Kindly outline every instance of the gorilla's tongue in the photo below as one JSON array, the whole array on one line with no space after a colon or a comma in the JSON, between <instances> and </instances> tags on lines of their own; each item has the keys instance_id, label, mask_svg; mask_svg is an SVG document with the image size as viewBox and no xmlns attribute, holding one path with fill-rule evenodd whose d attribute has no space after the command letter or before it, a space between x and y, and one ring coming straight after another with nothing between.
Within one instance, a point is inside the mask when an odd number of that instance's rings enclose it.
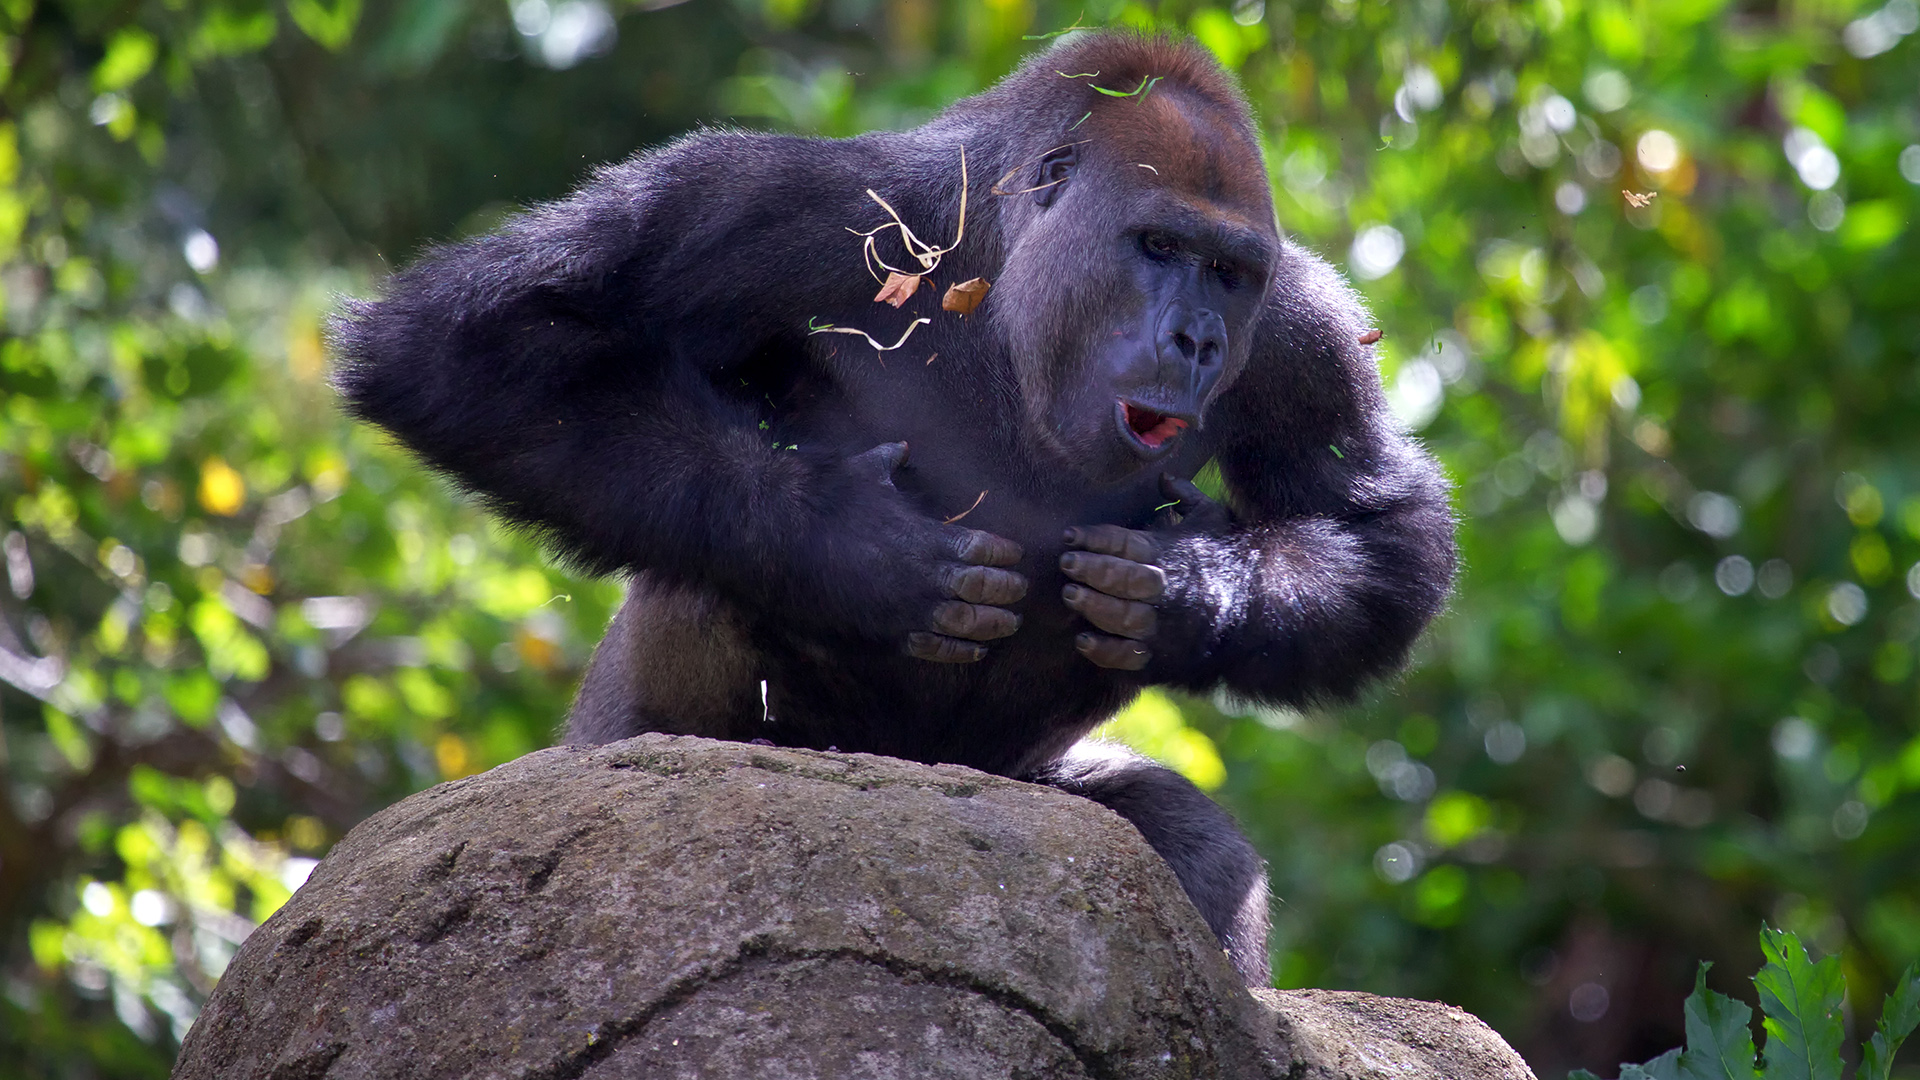
<instances>
[{"instance_id":1,"label":"gorilla's tongue","mask_svg":"<svg viewBox=\"0 0 1920 1080\"><path fill-rule=\"evenodd\" d=\"M1157 448L1183 431L1188 425L1187 420L1165 415L1144 407L1125 403L1127 424L1143 444L1150 448Z\"/></svg>"}]
</instances>

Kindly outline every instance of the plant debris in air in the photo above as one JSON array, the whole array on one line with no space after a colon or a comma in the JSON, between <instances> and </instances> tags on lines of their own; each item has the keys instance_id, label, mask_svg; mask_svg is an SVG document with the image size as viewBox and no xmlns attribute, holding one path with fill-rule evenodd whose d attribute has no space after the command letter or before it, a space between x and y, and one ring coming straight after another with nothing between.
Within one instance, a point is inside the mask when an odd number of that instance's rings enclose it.
<instances>
[{"instance_id":1,"label":"plant debris in air","mask_svg":"<svg viewBox=\"0 0 1920 1080\"><path fill-rule=\"evenodd\" d=\"M921 275L907 274L892 272L874 298L875 302L884 302L898 309L914 295L921 282Z\"/></svg>"},{"instance_id":2,"label":"plant debris in air","mask_svg":"<svg viewBox=\"0 0 1920 1080\"><path fill-rule=\"evenodd\" d=\"M903 346L918 327L931 322L929 318L921 317L910 323L899 339L892 345L883 345L869 334L859 329L828 324L815 325L810 317L809 324L809 336L828 332L861 336L878 352L893 351Z\"/></svg>"},{"instance_id":3,"label":"plant debris in air","mask_svg":"<svg viewBox=\"0 0 1920 1080\"><path fill-rule=\"evenodd\" d=\"M988 491L984 489L972 504L965 510L957 514L950 518L944 520L943 524L952 524L964 518L980 505Z\"/></svg>"},{"instance_id":4,"label":"plant debris in air","mask_svg":"<svg viewBox=\"0 0 1920 1080\"><path fill-rule=\"evenodd\" d=\"M1022 36L1022 40L1043 40L1064 35L1076 30L1087 29L1081 25L1081 20L1084 16L1084 10L1075 20L1073 24L1065 28L1046 33Z\"/></svg>"},{"instance_id":5,"label":"plant debris in air","mask_svg":"<svg viewBox=\"0 0 1920 1080\"><path fill-rule=\"evenodd\" d=\"M966 221L968 177L965 149L963 145L960 149L961 183L959 213L955 237L947 247L935 247L920 239L904 222L897 211L870 187L865 193L886 211L892 220L867 231L847 230L863 239L863 259L870 273L877 282L883 280L874 268L878 266L892 275L916 278L931 272L938 267L941 257L957 248L963 240ZM876 235L890 228L897 228L904 245L920 267L917 271L898 268L885 263L878 251Z\"/></svg>"},{"instance_id":6,"label":"plant debris in air","mask_svg":"<svg viewBox=\"0 0 1920 1080\"><path fill-rule=\"evenodd\" d=\"M1383 331L1376 329L1372 329L1360 335L1358 339L1358 343L1364 345L1370 345L1379 342L1383 337Z\"/></svg>"},{"instance_id":7,"label":"plant debris in air","mask_svg":"<svg viewBox=\"0 0 1920 1080\"><path fill-rule=\"evenodd\" d=\"M1090 84L1090 88L1103 95L1118 98L1135 98L1142 100L1164 76L1143 76L1140 84L1130 91L1113 90ZM1062 71L1055 72L1062 77L1067 79L1090 78L1097 78L1100 72L1069 74Z\"/></svg>"},{"instance_id":8,"label":"plant debris in air","mask_svg":"<svg viewBox=\"0 0 1920 1080\"><path fill-rule=\"evenodd\" d=\"M1622 194L1629 205L1635 208L1646 208L1658 196L1658 192L1638 193L1628 190L1623 190Z\"/></svg>"},{"instance_id":9,"label":"plant debris in air","mask_svg":"<svg viewBox=\"0 0 1920 1080\"><path fill-rule=\"evenodd\" d=\"M1065 182L1068 178L1064 177L1045 183L1017 190L1006 190L1005 186L1014 176L1045 156L1073 147L1091 143L1092 139L1083 139L1052 148L1021 163L1008 170L990 189L991 194L1001 197L1024 194L1049 188Z\"/></svg>"},{"instance_id":10,"label":"plant debris in air","mask_svg":"<svg viewBox=\"0 0 1920 1080\"><path fill-rule=\"evenodd\" d=\"M984 278L977 277L949 287L942 299L942 309L965 316L972 313L984 299L991 286Z\"/></svg>"}]
</instances>

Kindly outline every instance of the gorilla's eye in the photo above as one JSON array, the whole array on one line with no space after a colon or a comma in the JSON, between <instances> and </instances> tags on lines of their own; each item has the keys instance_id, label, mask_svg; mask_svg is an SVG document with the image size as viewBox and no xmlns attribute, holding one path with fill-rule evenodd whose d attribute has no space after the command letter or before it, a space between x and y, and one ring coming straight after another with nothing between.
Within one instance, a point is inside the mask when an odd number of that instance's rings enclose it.
<instances>
[{"instance_id":1,"label":"gorilla's eye","mask_svg":"<svg viewBox=\"0 0 1920 1080\"><path fill-rule=\"evenodd\" d=\"M1244 281L1243 276L1236 267L1228 263L1216 261L1211 264L1211 268L1225 288L1230 291L1239 289Z\"/></svg>"},{"instance_id":2,"label":"gorilla's eye","mask_svg":"<svg viewBox=\"0 0 1920 1080\"><path fill-rule=\"evenodd\" d=\"M1159 261L1168 261L1180 253L1180 242L1174 237L1161 233L1147 233L1142 235L1140 242L1143 252L1149 257Z\"/></svg>"}]
</instances>

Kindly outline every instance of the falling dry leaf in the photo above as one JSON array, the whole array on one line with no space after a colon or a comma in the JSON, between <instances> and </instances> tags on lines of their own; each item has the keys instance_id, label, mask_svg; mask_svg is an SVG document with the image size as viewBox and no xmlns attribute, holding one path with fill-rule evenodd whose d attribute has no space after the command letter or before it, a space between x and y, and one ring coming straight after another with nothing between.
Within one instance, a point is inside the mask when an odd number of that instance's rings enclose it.
<instances>
[{"instance_id":1,"label":"falling dry leaf","mask_svg":"<svg viewBox=\"0 0 1920 1080\"><path fill-rule=\"evenodd\" d=\"M990 287L990 283L983 278L978 277L950 286L942 299L942 309L957 313L963 316L972 313L984 299Z\"/></svg>"},{"instance_id":2,"label":"falling dry leaf","mask_svg":"<svg viewBox=\"0 0 1920 1080\"><path fill-rule=\"evenodd\" d=\"M1358 343L1364 345L1370 345L1376 343L1382 339L1383 335L1383 331L1376 329L1372 329L1360 335L1358 339Z\"/></svg>"},{"instance_id":3,"label":"falling dry leaf","mask_svg":"<svg viewBox=\"0 0 1920 1080\"><path fill-rule=\"evenodd\" d=\"M890 272L883 286L874 298L875 302L884 302L896 308L901 307L915 292L921 283L921 276Z\"/></svg>"},{"instance_id":4,"label":"falling dry leaf","mask_svg":"<svg viewBox=\"0 0 1920 1080\"><path fill-rule=\"evenodd\" d=\"M1629 205L1635 208L1646 208L1657 196L1658 192L1642 193L1637 193L1623 189L1622 193Z\"/></svg>"}]
</instances>

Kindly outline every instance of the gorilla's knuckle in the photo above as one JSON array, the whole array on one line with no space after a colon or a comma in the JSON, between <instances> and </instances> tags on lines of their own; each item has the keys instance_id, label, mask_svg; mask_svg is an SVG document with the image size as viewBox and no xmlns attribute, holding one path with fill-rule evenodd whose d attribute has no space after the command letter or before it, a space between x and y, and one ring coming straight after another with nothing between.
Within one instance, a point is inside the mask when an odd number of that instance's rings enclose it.
<instances>
[{"instance_id":1,"label":"gorilla's knuckle","mask_svg":"<svg viewBox=\"0 0 1920 1080\"><path fill-rule=\"evenodd\" d=\"M925 631L910 634L908 640L908 653L916 658L937 663L972 663L987 655L984 646Z\"/></svg>"},{"instance_id":2,"label":"gorilla's knuckle","mask_svg":"<svg viewBox=\"0 0 1920 1080\"><path fill-rule=\"evenodd\" d=\"M959 600L974 603L981 602L986 588L983 567L950 567L945 571L943 585L948 595Z\"/></svg>"},{"instance_id":3,"label":"gorilla's knuckle","mask_svg":"<svg viewBox=\"0 0 1920 1080\"><path fill-rule=\"evenodd\" d=\"M962 601L951 601L940 604L934 611L933 628L943 634L959 636L965 636L971 632L976 621L974 606Z\"/></svg>"},{"instance_id":4,"label":"gorilla's knuckle","mask_svg":"<svg viewBox=\"0 0 1920 1080\"><path fill-rule=\"evenodd\" d=\"M1103 525L1098 528L1093 549L1106 556L1124 555L1127 545L1128 531L1117 526Z\"/></svg>"},{"instance_id":5,"label":"gorilla's knuckle","mask_svg":"<svg viewBox=\"0 0 1920 1080\"><path fill-rule=\"evenodd\" d=\"M1127 636L1135 639L1149 637L1157 627L1157 614L1153 608L1143 604L1131 604L1122 621L1124 628L1121 632Z\"/></svg>"},{"instance_id":6,"label":"gorilla's knuckle","mask_svg":"<svg viewBox=\"0 0 1920 1080\"><path fill-rule=\"evenodd\" d=\"M1024 553L1017 543L989 532L968 529L963 531L956 540L955 547L956 556L960 561L974 565L1002 567L1016 564Z\"/></svg>"},{"instance_id":7,"label":"gorilla's knuckle","mask_svg":"<svg viewBox=\"0 0 1920 1080\"><path fill-rule=\"evenodd\" d=\"M1158 561L1158 545L1152 537L1147 534L1139 532L1128 532L1124 554L1127 559L1137 563L1150 564Z\"/></svg>"},{"instance_id":8,"label":"gorilla's knuckle","mask_svg":"<svg viewBox=\"0 0 1920 1080\"><path fill-rule=\"evenodd\" d=\"M980 602L1002 605L1017 602L1025 598L1029 586L1025 576L1012 571L1000 570L985 570L986 577L983 588L983 598Z\"/></svg>"},{"instance_id":9,"label":"gorilla's knuckle","mask_svg":"<svg viewBox=\"0 0 1920 1080\"><path fill-rule=\"evenodd\" d=\"M1130 577L1131 599L1147 602L1158 602L1164 595L1166 583L1166 576L1163 569L1154 565L1138 565Z\"/></svg>"},{"instance_id":10,"label":"gorilla's knuckle","mask_svg":"<svg viewBox=\"0 0 1920 1080\"><path fill-rule=\"evenodd\" d=\"M995 639L1011 635L1018 629L1019 616L1002 608L968 603L961 601L948 601L935 608L933 628L942 634L979 641Z\"/></svg>"}]
</instances>

